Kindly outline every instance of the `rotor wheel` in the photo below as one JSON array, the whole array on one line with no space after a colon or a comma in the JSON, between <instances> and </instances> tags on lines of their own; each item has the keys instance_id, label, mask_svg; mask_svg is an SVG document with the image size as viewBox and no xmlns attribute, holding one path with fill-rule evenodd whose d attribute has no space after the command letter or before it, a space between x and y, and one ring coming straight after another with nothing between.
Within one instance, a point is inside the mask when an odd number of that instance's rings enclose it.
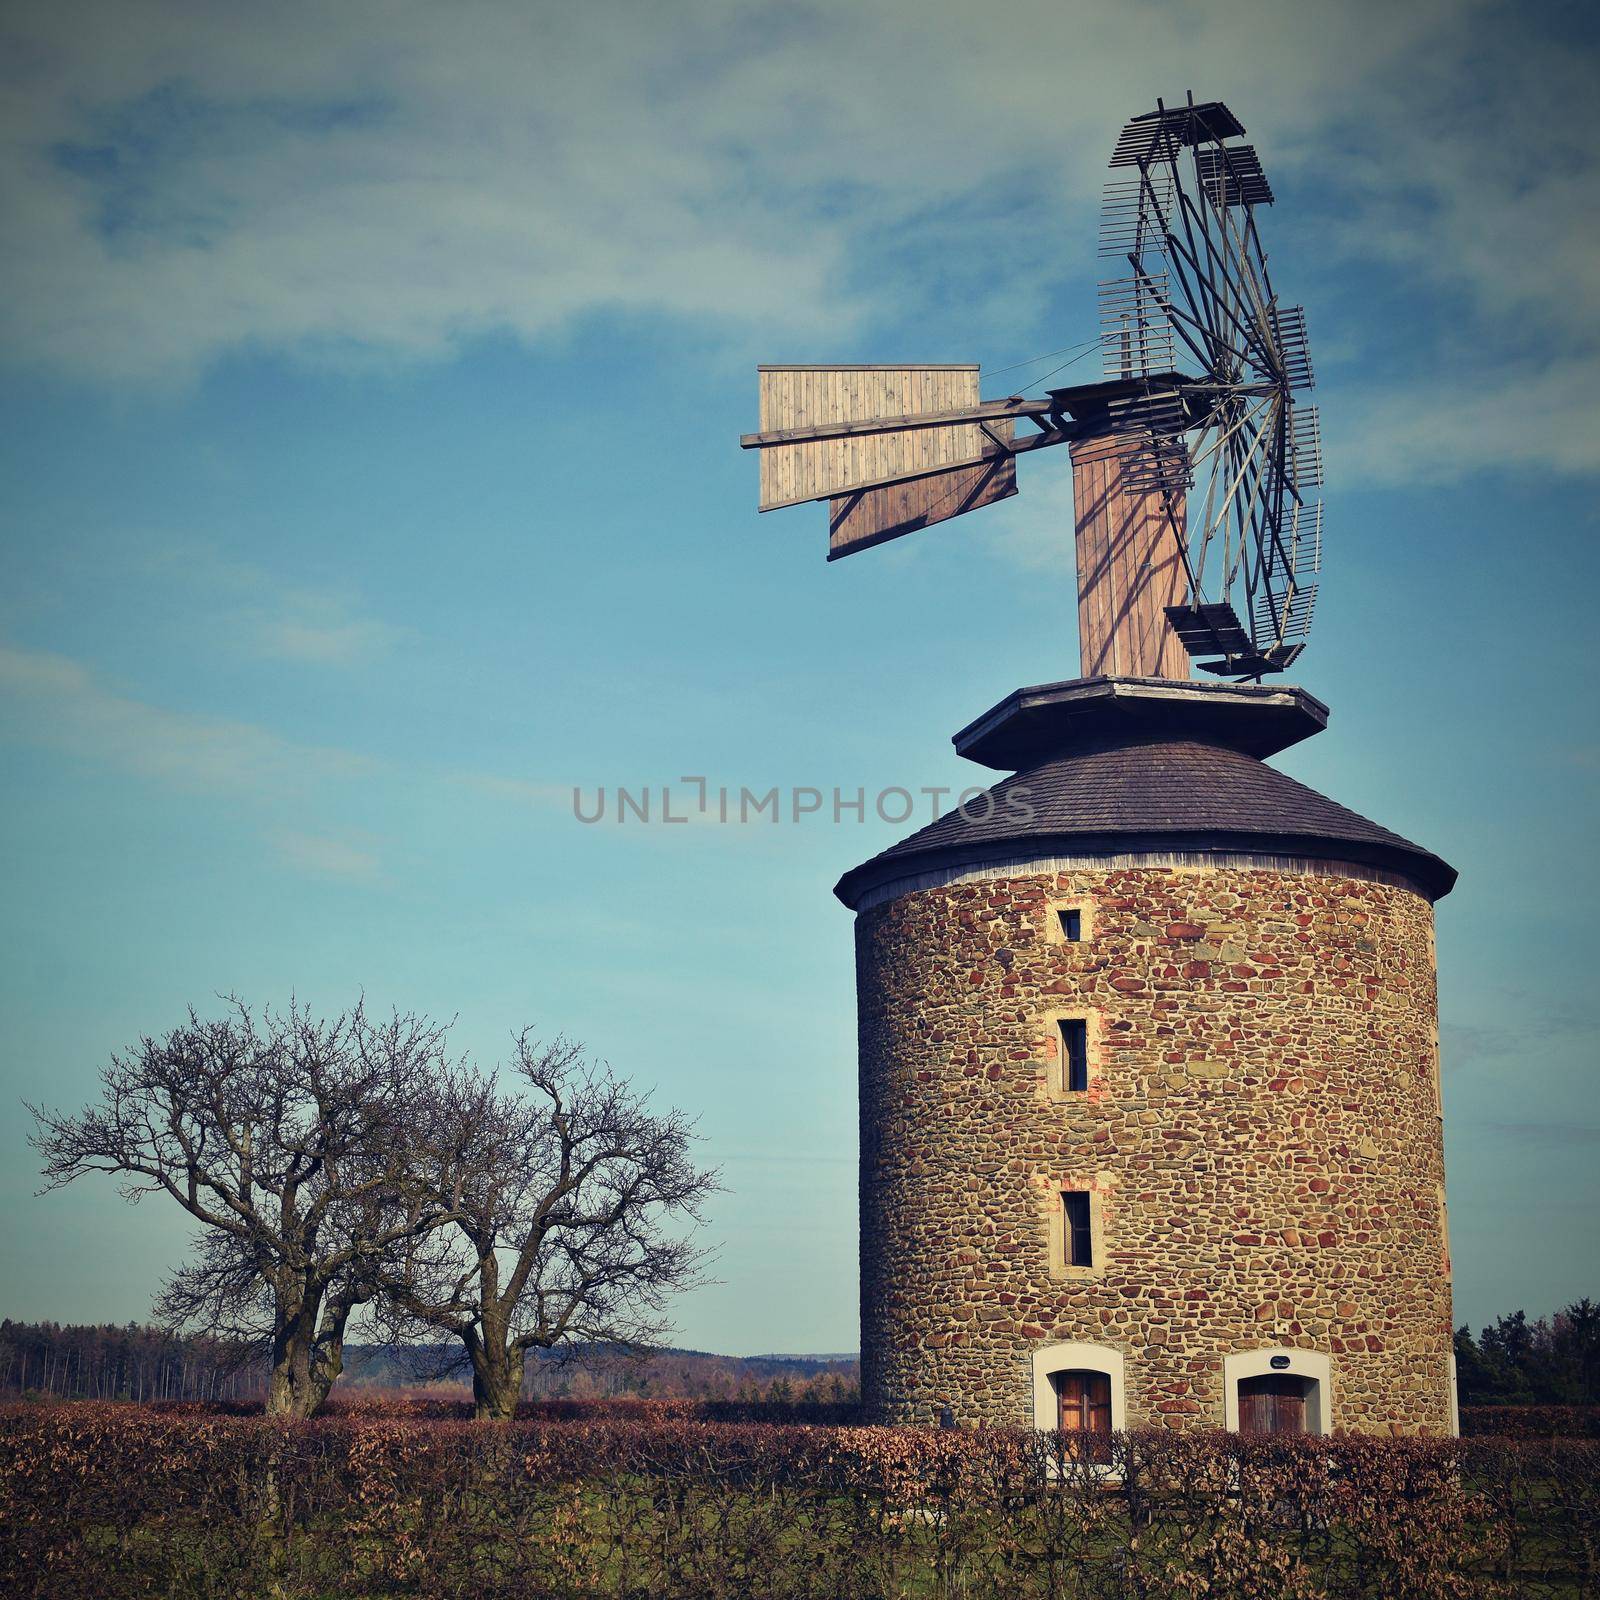
<instances>
[{"instance_id":1,"label":"rotor wheel","mask_svg":"<svg viewBox=\"0 0 1600 1600\"><path fill-rule=\"evenodd\" d=\"M1159 492L1185 568L1189 603L1168 612L1190 654L1221 657L1196 663L1205 671L1244 679L1284 670L1303 650L1314 607L1321 560L1320 443L1317 409L1296 399L1314 384L1302 308L1281 306L1272 285L1255 211L1274 200L1254 147L1234 141L1245 131L1224 105L1159 106L1125 125L1112 157L1102 216L1101 254L1128 266L1128 273L1101 284L1102 338L1107 378L1150 381L1143 398L1128 405L1113 426L1137 439L1133 486Z\"/></svg>"}]
</instances>

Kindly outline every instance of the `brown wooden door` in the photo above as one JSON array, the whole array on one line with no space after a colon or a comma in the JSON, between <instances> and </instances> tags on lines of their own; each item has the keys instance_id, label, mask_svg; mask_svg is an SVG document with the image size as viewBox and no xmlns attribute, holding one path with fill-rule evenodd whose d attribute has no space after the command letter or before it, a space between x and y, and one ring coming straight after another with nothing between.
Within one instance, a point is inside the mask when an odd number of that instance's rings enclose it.
<instances>
[{"instance_id":1,"label":"brown wooden door","mask_svg":"<svg viewBox=\"0 0 1600 1600\"><path fill-rule=\"evenodd\" d=\"M1091 1371L1071 1371L1057 1374L1055 1380L1059 1401L1059 1426L1061 1430L1095 1436L1083 1441L1092 1460L1110 1460L1111 1407L1109 1374Z\"/></svg>"},{"instance_id":2,"label":"brown wooden door","mask_svg":"<svg viewBox=\"0 0 1600 1600\"><path fill-rule=\"evenodd\" d=\"M1285 1375L1265 1375L1241 1380L1238 1386L1238 1424L1240 1433L1258 1435L1300 1435L1306 1432L1306 1392L1310 1379Z\"/></svg>"}]
</instances>

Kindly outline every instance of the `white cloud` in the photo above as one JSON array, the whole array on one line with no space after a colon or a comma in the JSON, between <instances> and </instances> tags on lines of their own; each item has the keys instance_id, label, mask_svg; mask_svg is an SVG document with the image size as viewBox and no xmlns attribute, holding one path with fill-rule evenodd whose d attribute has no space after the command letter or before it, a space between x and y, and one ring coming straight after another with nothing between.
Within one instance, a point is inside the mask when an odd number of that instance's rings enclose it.
<instances>
[{"instance_id":1,"label":"white cloud","mask_svg":"<svg viewBox=\"0 0 1600 1600\"><path fill-rule=\"evenodd\" d=\"M370 882L378 877L378 860L373 852L342 839L290 831L279 835L276 841L283 856L291 865L309 875L326 877L343 881Z\"/></svg>"},{"instance_id":2,"label":"white cloud","mask_svg":"<svg viewBox=\"0 0 1600 1600\"><path fill-rule=\"evenodd\" d=\"M469 773L458 775L456 781L480 794L521 807L539 810L563 810L571 812L574 785L509 778L490 774Z\"/></svg>"},{"instance_id":3,"label":"white cloud","mask_svg":"<svg viewBox=\"0 0 1600 1600\"><path fill-rule=\"evenodd\" d=\"M730 207L743 164L737 150L713 151L719 134L684 83L694 28L676 42L665 9L655 27L595 11L558 19L528 8L381 6L255 8L67 5L35 10L20 31L33 63L9 116L11 215L28 247L11 269L18 305L11 336L24 353L94 375L184 374L231 347L267 343L322 357L366 350L408 357L447 355L461 338L502 327L534 339L593 309L610 306L704 317L754 317L788 300L802 323L822 305L821 282L836 262L840 229L812 228L806 237L768 226L780 204L753 190L745 207Z\"/></svg>"},{"instance_id":4,"label":"white cloud","mask_svg":"<svg viewBox=\"0 0 1600 1600\"><path fill-rule=\"evenodd\" d=\"M1526 1005L1526 1019L1517 1027L1493 1024L1446 1023L1441 1026L1444 1040L1440 1063L1447 1069L1508 1060L1541 1061L1554 1053L1562 1053L1575 1042L1592 1040L1597 1030L1592 1018L1575 1012L1547 1012L1542 1002L1522 991L1497 997Z\"/></svg>"},{"instance_id":5,"label":"white cloud","mask_svg":"<svg viewBox=\"0 0 1600 1600\"><path fill-rule=\"evenodd\" d=\"M327 790L383 775L384 764L352 752L295 742L260 726L156 706L103 685L84 665L59 655L0 645L0 742L39 746L173 790L216 797L260 820L282 859L297 870L315 876L370 882L378 877L378 859L371 844L274 823L279 819L314 816Z\"/></svg>"},{"instance_id":6,"label":"white cloud","mask_svg":"<svg viewBox=\"0 0 1600 1600\"><path fill-rule=\"evenodd\" d=\"M0 644L0 743L44 748L177 792L210 796L251 819L284 862L309 875L355 882L379 881L384 840L327 821L352 796L381 811L387 794L430 786L447 796L450 811L459 811L463 793L486 803L529 809L581 833L575 814L574 785L391 762L362 753L299 742L263 726L159 706L109 686L81 663L63 655ZM710 786L709 810L699 811L695 784L681 780L669 782L674 826L664 820L661 785L635 781L625 785L637 804L649 802L650 825L631 819L621 837L657 840L676 838L687 828L719 827L716 782ZM603 788L607 823L618 822L618 785ZM596 785L581 786L583 809L594 810ZM765 836L754 821L744 833Z\"/></svg>"},{"instance_id":7,"label":"white cloud","mask_svg":"<svg viewBox=\"0 0 1600 1600\"><path fill-rule=\"evenodd\" d=\"M1421 487L1458 481L1490 467L1589 475L1600 469L1600 362L1562 357L1531 371L1521 362L1486 377L1486 385L1462 383L1453 375L1424 376L1410 383L1378 385L1355 405L1330 411L1328 458L1336 482Z\"/></svg>"},{"instance_id":8,"label":"white cloud","mask_svg":"<svg viewBox=\"0 0 1600 1600\"><path fill-rule=\"evenodd\" d=\"M200 597L207 612L223 619L232 646L257 657L312 666L346 666L376 658L391 650L404 631L368 614L357 599L335 590L284 583L259 565L233 557L215 539L192 539L152 542L150 549L139 547L136 558L144 569L160 573L166 592L180 588Z\"/></svg>"},{"instance_id":9,"label":"white cloud","mask_svg":"<svg viewBox=\"0 0 1600 1600\"><path fill-rule=\"evenodd\" d=\"M502 4L213 5L57 0L10 9L0 159L13 239L0 297L14 355L95 380L183 379L232 349L270 347L318 360L438 358L489 329L539 341L599 311L675 316L773 354L838 351L882 314L903 320L976 300L998 347L1024 324L1066 259L1084 271L1107 144L1122 116L1186 85L1230 99L1254 126L1301 212L1271 219L1298 260L1338 273L1377 262L1402 286L1441 305L1440 330L1409 328L1415 376L1369 391L1368 372L1395 328L1345 328L1338 400L1353 446L1339 470L1385 481L1418 446L1447 474L1497 462L1589 471L1583 440L1600 336L1599 171L1590 121L1551 109L1586 103L1593 58L1555 38L1556 18L1475 0L1292 6L1249 0L1101 5L1020 0L1003 15L925 0L819 0L778 10L751 0L564 8ZM1528 419L1437 450L1435 415L1510 378ZM274 636L284 653L329 661L375 648L374 636L290 623Z\"/></svg>"},{"instance_id":10,"label":"white cloud","mask_svg":"<svg viewBox=\"0 0 1600 1600\"><path fill-rule=\"evenodd\" d=\"M315 607L311 615L293 612L261 619L255 638L260 653L277 659L313 665L347 665L384 653L394 640L396 630L374 619L328 615L324 607Z\"/></svg>"},{"instance_id":11,"label":"white cloud","mask_svg":"<svg viewBox=\"0 0 1600 1600\"><path fill-rule=\"evenodd\" d=\"M156 706L105 686L82 664L62 656L0 645L0 736L60 750L191 791L250 795L258 800L287 800L304 795L324 782L362 777L376 770L374 761L352 752L294 742L257 725Z\"/></svg>"}]
</instances>

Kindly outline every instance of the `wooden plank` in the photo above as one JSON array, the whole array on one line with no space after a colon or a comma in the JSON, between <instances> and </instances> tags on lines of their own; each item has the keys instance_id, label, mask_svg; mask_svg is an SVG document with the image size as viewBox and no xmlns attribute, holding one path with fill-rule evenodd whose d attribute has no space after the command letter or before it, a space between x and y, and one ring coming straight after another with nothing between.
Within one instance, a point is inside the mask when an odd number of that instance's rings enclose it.
<instances>
[{"instance_id":1,"label":"wooden plank","mask_svg":"<svg viewBox=\"0 0 1600 1600\"><path fill-rule=\"evenodd\" d=\"M997 449L984 459L928 472L917 477L831 499L829 560L835 560L1017 494L1015 456Z\"/></svg>"},{"instance_id":2,"label":"wooden plank","mask_svg":"<svg viewBox=\"0 0 1600 1600\"><path fill-rule=\"evenodd\" d=\"M1109 598L1111 592L1108 494L1109 478L1103 457L1096 455L1090 459L1087 481L1091 511L1081 522L1087 528L1086 559L1080 563L1080 654L1084 639L1104 639L1110 635ZM1103 659L1096 653L1095 659L1104 667ZM1082 606L1085 595L1088 603Z\"/></svg>"},{"instance_id":3,"label":"wooden plank","mask_svg":"<svg viewBox=\"0 0 1600 1600\"><path fill-rule=\"evenodd\" d=\"M866 364L834 363L827 364L809 363L784 364L778 363L762 363L757 366L758 373L814 372L824 370L834 372L857 373L979 372L979 363L870 363Z\"/></svg>"},{"instance_id":4,"label":"wooden plank","mask_svg":"<svg viewBox=\"0 0 1600 1600\"><path fill-rule=\"evenodd\" d=\"M760 508L766 510L808 499L827 498L892 479L902 479L956 462L980 460L986 442L970 416L979 403L977 367L965 364L944 367L795 367L759 369L761 433L741 440L747 448L761 447ZM1008 414L1003 402L996 414Z\"/></svg>"},{"instance_id":5,"label":"wooden plank","mask_svg":"<svg viewBox=\"0 0 1600 1600\"><path fill-rule=\"evenodd\" d=\"M1189 676L1189 657L1164 608L1183 603L1186 576L1159 492L1126 489L1123 472L1137 445L1127 438L1103 437L1073 443L1075 522L1078 568L1080 659L1084 677L1103 674L1186 680Z\"/></svg>"}]
</instances>

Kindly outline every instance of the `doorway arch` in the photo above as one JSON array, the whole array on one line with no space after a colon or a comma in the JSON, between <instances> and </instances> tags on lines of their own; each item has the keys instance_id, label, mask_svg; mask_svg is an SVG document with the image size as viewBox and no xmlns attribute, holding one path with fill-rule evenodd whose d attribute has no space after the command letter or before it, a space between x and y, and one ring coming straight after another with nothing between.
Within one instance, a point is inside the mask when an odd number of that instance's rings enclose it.
<instances>
[{"instance_id":1,"label":"doorway arch","mask_svg":"<svg viewBox=\"0 0 1600 1600\"><path fill-rule=\"evenodd\" d=\"M1224 1397L1225 1425L1229 1432L1289 1432L1324 1436L1332 1430L1331 1359L1323 1353L1295 1348L1270 1348L1232 1354L1224 1357Z\"/></svg>"}]
</instances>

